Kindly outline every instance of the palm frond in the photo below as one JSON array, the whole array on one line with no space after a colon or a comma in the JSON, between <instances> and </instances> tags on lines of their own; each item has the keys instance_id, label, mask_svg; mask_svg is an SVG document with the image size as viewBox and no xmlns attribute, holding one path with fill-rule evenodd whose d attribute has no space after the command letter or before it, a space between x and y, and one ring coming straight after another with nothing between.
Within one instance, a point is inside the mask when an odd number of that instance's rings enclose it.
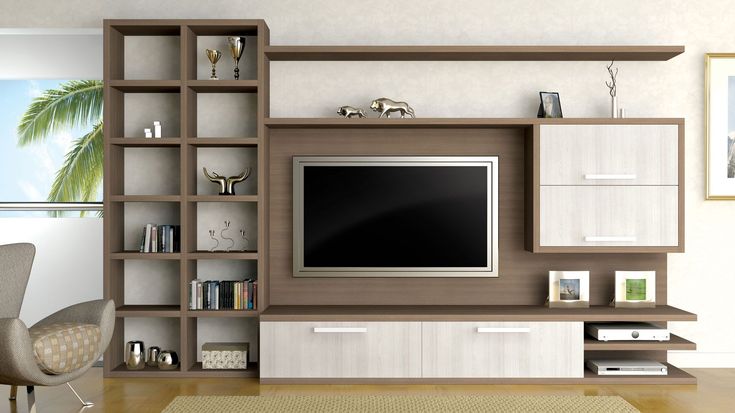
<instances>
[{"instance_id":1,"label":"palm frond","mask_svg":"<svg viewBox=\"0 0 735 413\"><path fill-rule=\"evenodd\" d=\"M18 127L18 146L24 146L34 142L40 141L57 132L65 129L96 124L102 118L103 98L103 82L98 80L74 80L62 84L60 88L47 90L33 101L24 114Z\"/></svg>"},{"instance_id":2,"label":"palm frond","mask_svg":"<svg viewBox=\"0 0 735 413\"><path fill-rule=\"evenodd\" d=\"M93 200L102 178L104 153L103 148L103 122L98 122L90 132L74 141L72 148L66 155L62 166L57 173L48 197L48 202L88 202Z\"/></svg>"}]
</instances>

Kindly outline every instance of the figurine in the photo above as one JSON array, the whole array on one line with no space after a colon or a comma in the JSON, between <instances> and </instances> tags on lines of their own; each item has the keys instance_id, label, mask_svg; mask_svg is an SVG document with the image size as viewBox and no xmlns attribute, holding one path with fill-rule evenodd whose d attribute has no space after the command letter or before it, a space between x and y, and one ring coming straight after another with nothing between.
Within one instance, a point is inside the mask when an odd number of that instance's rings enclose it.
<instances>
[{"instance_id":1,"label":"figurine","mask_svg":"<svg viewBox=\"0 0 735 413\"><path fill-rule=\"evenodd\" d=\"M230 221L224 221L225 226L224 226L220 232L220 238L223 240L227 240L231 243L230 244L225 250L226 252L230 252L233 247L234 247L235 243L234 239L230 237L225 236L225 231L229 231L230 227Z\"/></svg>"},{"instance_id":2,"label":"figurine","mask_svg":"<svg viewBox=\"0 0 735 413\"><path fill-rule=\"evenodd\" d=\"M251 168L246 168L241 174L236 176L232 176L228 178L224 177L213 171L213 174L211 174L207 171L206 167L203 167L203 173L210 181L219 185L220 189L219 195L235 195L235 191L234 186L235 184L243 181L248 178L251 172Z\"/></svg>"},{"instance_id":3,"label":"figurine","mask_svg":"<svg viewBox=\"0 0 735 413\"><path fill-rule=\"evenodd\" d=\"M370 107L373 111L380 112L379 118L381 118L385 115L386 117L390 118L390 112L400 112L401 118L405 118L406 114L410 115L411 118L415 118L415 114L413 109L405 102L397 102L387 98L380 98L372 101L372 103Z\"/></svg>"},{"instance_id":4,"label":"figurine","mask_svg":"<svg viewBox=\"0 0 735 413\"><path fill-rule=\"evenodd\" d=\"M343 117L347 118L351 118L356 115L358 118L365 118L366 116L363 109L350 106L343 106L338 108L337 113Z\"/></svg>"}]
</instances>

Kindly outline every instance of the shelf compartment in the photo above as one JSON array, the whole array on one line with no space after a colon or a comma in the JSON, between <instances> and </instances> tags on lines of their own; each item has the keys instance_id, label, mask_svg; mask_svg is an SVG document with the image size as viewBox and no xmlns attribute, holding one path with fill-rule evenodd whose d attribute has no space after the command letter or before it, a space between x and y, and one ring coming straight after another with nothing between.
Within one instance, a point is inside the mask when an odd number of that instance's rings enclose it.
<instances>
[{"instance_id":1,"label":"shelf compartment","mask_svg":"<svg viewBox=\"0 0 735 413\"><path fill-rule=\"evenodd\" d=\"M646 351L667 350L696 350L696 344L681 337L671 334L669 341L634 341L630 340L622 341L600 341L589 336L585 336L584 343L584 350L610 351L627 350L642 350Z\"/></svg>"},{"instance_id":2,"label":"shelf compartment","mask_svg":"<svg viewBox=\"0 0 735 413\"><path fill-rule=\"evenodd\" d=\"M110 258L114 260L181 260L181 253L143 253L135 251L126 251L124 252L114 252L110 254Z\"/></svg>"},{"instance_id":3,"label":"shelf compartment","mask_svg":"<svg viewBox=\"0 0 735 413\"><path fill-rule=\"evenodd\" d=\"M525 45L521 46L500 45L496 46L267 46L264 53L272 61L611 61L666 61L684 52L684 46L579 46L575 45L563 46L543 46Z\"/></svg>"},{"instance_id":4,"label":"shelf compartment","mask_svg":"<svg viewBox=\"0 0 735 413\"><path fill-rule=\"evenodd\" d=\"M668 363L662 363L667 366L668 372L667 376L642 376L628 375L614 376L606 375L600 376L585 368L584 375L583 384L634 384L638 385L643 384L696 384L698 380L694 376Z\"/></svg>"},{"instance_id":5,"label":"shelf compartment","mask_svg":"<svg viewBox=\"0 0 735 413\"><path fill-rule=\"evenodd\" d=\"M123 363L112 369L108 377L115 377L119 378L130 377L144 377L159 378L179 376L181 375L181 366L174 370L161 370L156 367L151 367L147 366L143 369L139 370L128 370L125 364Z\"/></svg>"},{"instance_id":6,"label":"shelf compartment","mask_svg":"<svg viewBox=\"0 0 735 413\"><path fill-rule=\"evenodd\" d=\"M201 93L258 93L258 81L254 80L212 80L206 79L204 80L188 80L186 85L196 92Z\"/></svg>"},{"instance_id":7,"label":"shelf compartment","mask_svg":"<svg viewBox=\"0 0 735 413\"><path fill-rule=\"evenodd\" d=\"M113 138L109 139L110 144L118 146L129 147L178 147L182 142L180 138L131 138Z\"/></svg>"},{"instance_id":8,"label":"shelf compartment","mask_svg":"<svg viewBox=\"0 0 735 413\"><path fill-rule=\"evenodd\" d=\"M224 137L229 138L252 137L258 135L258 95L254 93L241 93L220 91L220 93L198 93L190 89L186 92L189 105L188 120L188 138L197 138Z\"/></svg>"},{"instance_id":9,"label":"shelf compartment","mask_svg":"<svg viewBox=\"0 0 735 413\"><path fill-rule=\"evenodd\" d=\"M257 20L243 19L213 20L200 19L195 23L189 23L185 26L197 36L227 36L234 35L257 36L261 21Z\"/></svg>"},{"instance_id":10,"label":"shelf compartment","mask_svg":"<svg viewBox=\"0 0 735 413\"><path fill-rule=\"evenodd\" d=\"M187 197L187 200L191 202L258 202L258 195L193 195Z\"/></svg>"},{"instance_id":11,"label":"shelf compartment","mask_svg":"<svg viewBox=\"0 0 735 413\"><path fill-rule=\"evenodd\" d=\"M232 378L242 378L259 377L258 362L248 362L248 369L244 370L236 370L228 369L224 370L204 369L203 370L201 362L197 362L189 368L186 373L187 376L196 377L214 377L221 378L219 377Z\"/></svg>"},{"instance_id":12,"label":"shelf compartment","mask_svg":"<svg viewBox=\"0 0 735 413\"><path fill-rule=\"evenodd\" d=\"M110 87L126 93L180 93L181 82L178 80L110 80L108 83Z\"/></svg>"},{"instance_id":13,"label":"shelf compartment","mask_svg":"<svg viewBox=\"0 0 735 413\"><path fill-rule=\"evenodd\" d=\"M176 305L122 305L116 309L116 317L152 317L161 318L180 317L181 313L180 310L180 306Z\"/></svg>"},{"instance_id":14,"label":"shelf compartment","mask_svg":"<svg viewBox=\"0 0 735 413\"><path fill-rule=\"evenodd\" d=\"M223 252L195 251L197 252L188 253L187 258L195 260L206 260L210 259L223 260L258 260L258 255L257 251L253 251L239 252L235 251L227 252Z\"/></svg>"},{"instance_id":15,"label":"shelf compartment","mask_svg":"<svg viewBox=\"0 0 735 413\"><path fill-rule=\"evenodd\" d=\"M195 318L214 318L218 317L229 318L241 318L258 317L258 310L186 310L186 317Z\"/></svg>"},{"instance_id":16,"label":"shelf compartment","mask_svg":"<svg viewBox=\"0 0 735 413\"><path fill-rule=\"evenodd\" d=\"M190 145L198 147L257 147L259 140L258 138L189 138L186 142Z\"/></svg>"},{"instance_id":17,"label":"shelf compartment","mask_svg":"<svg viewBox=\"0 0 735 413\"><path fill-rule=\"evenodd\" d=\"M110 201L115 202L181 202L181 196L177 195L114 195L110 197Z\"/></svg>"}]
</instances>

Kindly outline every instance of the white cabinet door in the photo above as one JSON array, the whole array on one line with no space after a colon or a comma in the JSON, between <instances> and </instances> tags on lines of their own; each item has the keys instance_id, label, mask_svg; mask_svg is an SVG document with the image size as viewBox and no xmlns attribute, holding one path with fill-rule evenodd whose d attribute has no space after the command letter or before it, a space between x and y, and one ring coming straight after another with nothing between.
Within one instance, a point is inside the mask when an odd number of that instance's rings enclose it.
<instances>
[{"instance_id":1,"label":"white cabinet door","mask_svg":"<svg viewBox=\"0 0 735 413\"><path fill-rule=\"evenodd\" d=\"M540 185L678 185L678 125L541 125L540 130Z\"/></svg>"},{"instance_id":2,"label":"white cabinet door","mask_svg":"<svg viewBox=\"0 0 735 413\"><path fill-rule=\"evenodd\" d=\"M424 322L422 338L423 378L526 378L583 377L584 365L583 322Z\"/></svg>"},{"instance_id":3,"label":"white cabinet door","mask_svg":"<svg viewBox=\"0 0 735 413\"><path fill-rule=\"evenodd\" d=\"M421 322L260 322L260 352L259 357L260 377L265 378L415 378L421 376Z\"/></svg>"},{"instance_id":4,"label":"white cabinet door","mask_svg":"<svg viewBox=\"0 0 735 413\"><path fill-rule=\"evenodd\" d=\"M678 246L678 186L541 186L540 191L540 246Z\"/></svg>"}]
</instances>

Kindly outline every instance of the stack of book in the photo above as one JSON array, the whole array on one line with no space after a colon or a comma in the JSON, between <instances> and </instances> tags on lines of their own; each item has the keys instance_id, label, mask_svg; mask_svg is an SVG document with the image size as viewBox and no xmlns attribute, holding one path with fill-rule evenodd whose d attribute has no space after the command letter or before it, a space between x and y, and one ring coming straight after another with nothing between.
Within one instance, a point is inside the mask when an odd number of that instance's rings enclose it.
<instances>
[{"instance_id":1,"label":"stack of book","mask_svg":"<svg viewBox=\"0 0 735 413\"><path fill-rule=\"evenodd\" d=\"M141 238L140 247L139 251L145 253L169 253L180 252L180 226L176 225L165 225L147 224L143 229L143 234Z\"/></svg>"},{"instance_id":2,"label":"stack of book","mask_svg":"<svg viewBox=\"0 0 735 413\"><path fill-rule=\"evenodd\" d=\"M257 280L248 279L241 281L203 281L198 278L190 282L189 291L189 310L253 310L257 309Z\"/></svg>"}]
</instances>

